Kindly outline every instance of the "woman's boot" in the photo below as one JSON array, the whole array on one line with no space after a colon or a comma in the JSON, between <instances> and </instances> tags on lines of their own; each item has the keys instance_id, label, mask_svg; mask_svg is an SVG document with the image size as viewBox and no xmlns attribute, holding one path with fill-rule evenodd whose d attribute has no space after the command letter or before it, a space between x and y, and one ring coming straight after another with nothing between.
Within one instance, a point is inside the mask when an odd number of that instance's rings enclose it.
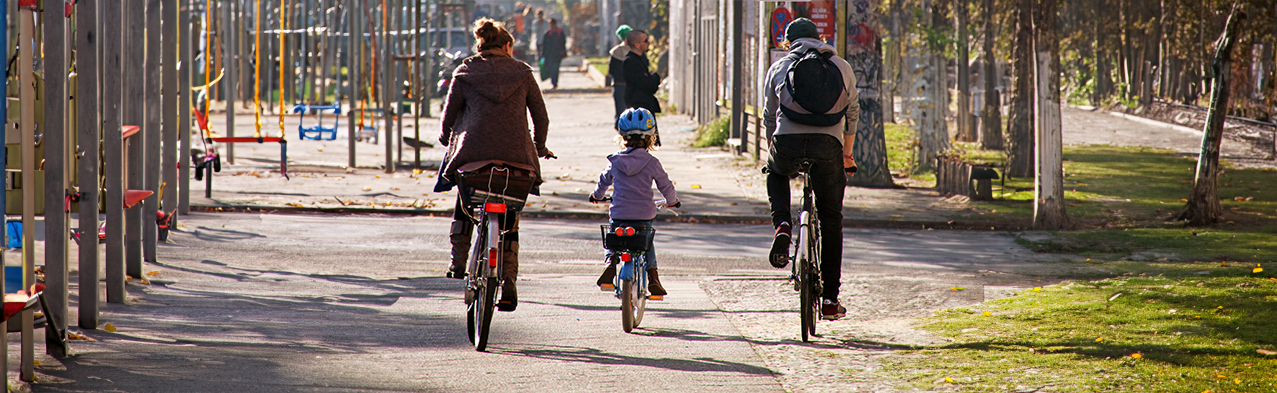
<instances>
[{"instance_id":1,"label":"woman's boot","mask_svg":"<svg viewBox=\"0 0 1277 393\"><path fill-rule=\"evenodd\" d=\"M471 245L471 226L467 222L454 221L449 235L452 246L451 257L451 265L446 277L460 279L466 277L467 262Z\"/></svg>"},{"instance_id":2,"label":"woman's boot","mask_svg":"<svg viewBox=\"0 0 1277 393\"><path fill-rule=\"evenodd\" d=\"M502 246L502 280L503 280L501 297L497 304L498 311L514 311L518 305L516 284L518 273L518 241L506 241Z\"/></svg>"}]
</instances>

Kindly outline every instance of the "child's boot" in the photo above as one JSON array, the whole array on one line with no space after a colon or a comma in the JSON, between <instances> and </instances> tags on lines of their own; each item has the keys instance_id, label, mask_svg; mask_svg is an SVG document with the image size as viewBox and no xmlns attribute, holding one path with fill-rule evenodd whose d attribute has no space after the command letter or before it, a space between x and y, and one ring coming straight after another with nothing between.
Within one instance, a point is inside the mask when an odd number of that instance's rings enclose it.
<instances>
[{"instance_id":1,"label":"child's boot","mask_svg":"<svg viewBox=\"0 0 1277 393\"><path fill-rule=\"evenodd\" d=\"M615 263L609 263L601 275L596 282L596 285L600 287L604 291L610 291L614 289L614 280L617 272Z\"/></svg>"},{"instance_id":2,"label":"child's boot","mask_svg":"<svg viewBox=\"0 0 1277 393\"><path fill-rule=\"evenodd\" d=\"M650 296L663 296L667 294L666 290L664 289L659 280L658 269L652 268L647 270L649 276L649 280L648 291Z\"/></svg>"}]
</instances>

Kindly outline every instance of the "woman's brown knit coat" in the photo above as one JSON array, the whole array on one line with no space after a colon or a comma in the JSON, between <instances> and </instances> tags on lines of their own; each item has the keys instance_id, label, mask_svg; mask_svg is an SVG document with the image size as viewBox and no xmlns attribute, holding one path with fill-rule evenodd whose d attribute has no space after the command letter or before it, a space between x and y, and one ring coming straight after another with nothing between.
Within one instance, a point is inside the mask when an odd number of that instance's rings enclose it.
<instances>
[{"instance_id":1,"label":"woman's brown knit coat","mask_svg":"<svg viewBox=\"0 0 1277 393\"><path fill-rule=\"evenodd\" d=\"M499 51L485 51L479 55L467 59L454 72L443 115L441 140L449 141L448 161L443 169L443 174L454 175L459 167L472 162L499 160L534 167L538 180L541 174L538 158L549 152L545 145L549 120L541 91L530 66ZM531 114L534 132L529 132L527 113Z\"/></svg>"}]
</instances>

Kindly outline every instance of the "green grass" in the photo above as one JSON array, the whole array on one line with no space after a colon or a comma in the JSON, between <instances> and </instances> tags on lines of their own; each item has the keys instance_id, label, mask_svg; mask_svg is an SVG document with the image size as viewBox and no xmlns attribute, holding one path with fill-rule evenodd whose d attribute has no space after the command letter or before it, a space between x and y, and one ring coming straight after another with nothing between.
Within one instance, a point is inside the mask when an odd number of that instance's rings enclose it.
<instances>
[{"instance_id":1,"label":"green grass","mask_svg":"<svg viewBox=\"0 0 1277 393\"><path fill-rule=\"evenodd\" d=\"M692 144L695 147L701 147L724 146L728 138L729 130L730 117L722 117L714 120L699 127L696 131Z\"/></svg>"},{"instance_id":2,"label":"green grass","mask_svg":"<svg viewBox=\"0 0 1277 393\"><path fill-rule=\"evenodd\" d=\"M608 71L609 57L593 57L586 59L592 67L593 67L603 75L607 75Z\"/></svg>"},{"instance_id":3,"label":"green grass","mask_svg":"<svg viewBox=\"0 0 1277 393\"><path fill-rule=\"evenodd\" d=\"M1167 221L1182 211L1191 190L1196 159L1183 157L1171 151L1157 149L1102 146L1064 148L1065 193L1066 211L1079 228L1136 228L1183 227L1176 223ZM1271 183L1276 173L1270 170L1226 168L1219 178L1219 193L1224 211L1223 228L1238 228L1277 224L1277 189L1263 186ZM997 221L1032 220L1033 178L1010 178L1004 183L994 180L994 201L970 203L975 210L967 219Z\"/></svg>"},{"instance_id":4,"label":"green grass","mask_svg":"<svg viewBox=\"0 0 1277 393\"><path fill-rule=\"evenodd\" d=\"M888 371L911 388L972 392L1029 390L1044 387L1053 392L1136 391L1169 392L1264 392L1277 390L1277 356L1262 355L1258 350L1277 350L1277 281L1271 272L1252 273L1255 263L1159 263L1109 262L1116 279L1082 280L1028 291L968 309L942 310L924 321L924 326L951 341L946 344L905 351L887 360Z\"/></svg>"}]
</instances>

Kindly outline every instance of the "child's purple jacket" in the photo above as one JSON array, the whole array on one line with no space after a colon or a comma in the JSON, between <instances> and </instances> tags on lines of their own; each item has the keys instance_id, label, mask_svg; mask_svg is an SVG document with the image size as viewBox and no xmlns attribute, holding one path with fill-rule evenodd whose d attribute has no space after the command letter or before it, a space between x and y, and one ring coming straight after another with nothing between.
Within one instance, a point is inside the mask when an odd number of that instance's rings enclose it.
<instances>
[{"instance_id":1,"label":"child's purple jacket","mask_svg":"<svg viewBox=\"0 0 1277 393\"><path fill-rule=\"evenodd\" d=\"M636 220L652 220L657 212L653 196L652 186L654 182L669 205L679 201L673 185L658 159L642 148L629 148L607 156L610 164L601 174L596 188L592 194L597 200L603 198L609 186L614 187L613 198L609 212L611 219Z\"/></svg>"}]
</instances>

